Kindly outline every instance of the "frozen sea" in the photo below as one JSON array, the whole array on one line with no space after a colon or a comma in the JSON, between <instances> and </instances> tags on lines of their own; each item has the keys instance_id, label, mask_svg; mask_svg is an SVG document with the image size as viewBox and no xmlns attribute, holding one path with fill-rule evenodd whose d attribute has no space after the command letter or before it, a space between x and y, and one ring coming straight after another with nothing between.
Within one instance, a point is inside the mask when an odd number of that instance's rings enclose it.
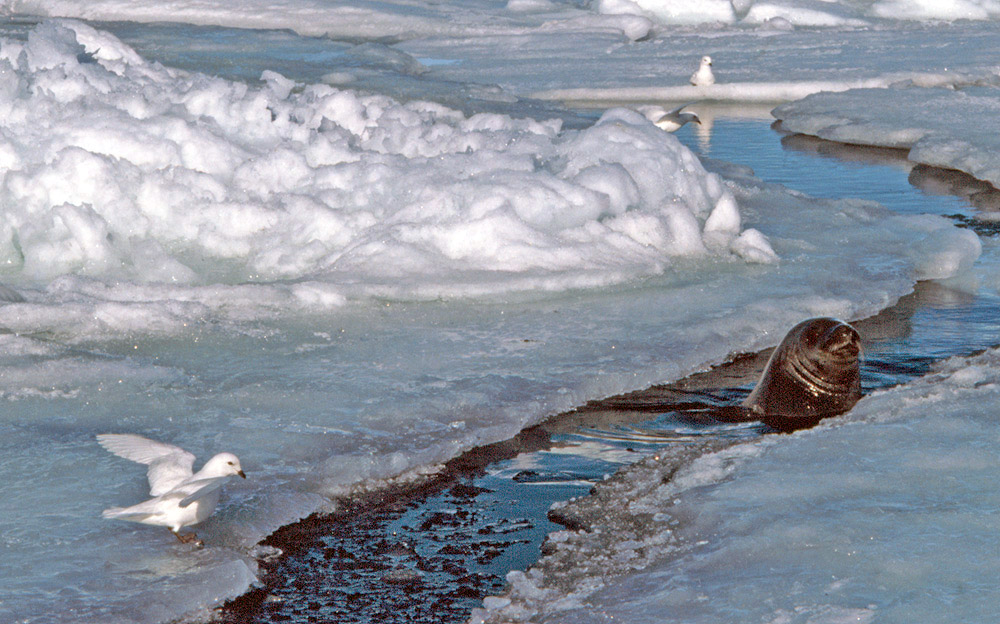
<instances>
[{"instance_id":1,"label":"frozen sea","mask_svg":"<svg viewBox=\"0 0 1000 624\"><path fill-rule=\"evenodd\" d=\"M709 2L694 16L679 2L267 3L251 5L44 1L0 2L0 281L21 294L0 306L3 501L0 505L0 620L23 622L160 622L200 618L256 582L256 544L274 530L357 493L432 474L448 459L589 401L671 380L778 342L786 329L807 316L869 317L930 279L955 296L996 295L995 241L941 216L892 212L872 201L813 197L755 178L747 167L706 160L629 108L640 104L710 100L729 108L713 126L706 107L700 154L726 132L725 116L760 116L776 104L783 124L793 131L908 150L911 161L959 170L988 181L997 165L996 94L997 8L990 2L761 2ZM576 564L546 577L545 567L512 576L508 596L489 599L475 618L492 621L659 621L669 611L680 621L842 621L846 617L901 621L932 608L937 621L989 620L996 590L968 579L988 577L995 531L995 352L950 361L921 382L873 394L839 423L705 455L662 489L648 475L623 471L621 507L650 515L645 529L598 563L585 534L552 537ZM209 546L194 552L161 529L101 520L101 509L139 501L145 493L142 470L102 451L94 434L134 432L182 446L202 458L224 449L239 454L249 479L229 486L217 514L198 530ZM714 58L717 84L698 91L686 79L706 52ZM570 110L563 100L604 101L608 112ZM628 565L642 548L644 566ZM990 222L986 208L969 219Z\"/></svg>"}]
</instances>

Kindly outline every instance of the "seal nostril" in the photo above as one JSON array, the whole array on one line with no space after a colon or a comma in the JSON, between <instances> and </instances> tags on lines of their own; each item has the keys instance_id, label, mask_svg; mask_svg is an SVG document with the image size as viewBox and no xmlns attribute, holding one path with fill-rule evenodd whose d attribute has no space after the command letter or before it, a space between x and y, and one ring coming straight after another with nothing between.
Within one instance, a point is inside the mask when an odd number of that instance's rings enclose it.
<instances>
[{"instance_id":1,"label":"seal nostril","mask_svg":"<svg viewBox=\"0 0 1000 624\"><path fill-rule=\"evenodd\" d=\"M840 324L829 332L823 343L823 348L829 351L834 352L858 353L860 350L860 338L856 331L848 325L844 324Z\"/></svg>"}]
</instances>

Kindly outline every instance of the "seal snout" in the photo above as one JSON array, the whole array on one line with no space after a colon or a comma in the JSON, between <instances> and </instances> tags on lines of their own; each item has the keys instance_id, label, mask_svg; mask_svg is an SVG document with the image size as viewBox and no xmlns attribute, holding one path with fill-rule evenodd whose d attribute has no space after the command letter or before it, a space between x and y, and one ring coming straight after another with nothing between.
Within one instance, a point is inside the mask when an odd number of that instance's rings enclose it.
<instances>
[{"instance_id":1,"label":"seal snout","mask_svg":"<svg viewBox=\"0 0 1000 624\"><path fill-rule=\"evenodd\" d=\"M854 328L845 323L841 323L830 330L823 341L822 348L826 351L847 358L856 358L860 355L861 349L861 345L860 336Z\"/></svg>"}]
</instances>

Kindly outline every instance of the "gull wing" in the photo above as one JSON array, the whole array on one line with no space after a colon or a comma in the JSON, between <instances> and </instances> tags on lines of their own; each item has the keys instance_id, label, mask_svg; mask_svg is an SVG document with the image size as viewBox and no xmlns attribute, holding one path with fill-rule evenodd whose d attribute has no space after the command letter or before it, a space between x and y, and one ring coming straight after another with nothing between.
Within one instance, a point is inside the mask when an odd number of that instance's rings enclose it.
<instances>
[{"instance_id":1,"label":"gull wing","mask_svg":"<svg viewBox=\"0 0 1000 624\"><path fill-rule=\"evenodd\" d=\"M675 116L679 114L683 109L692 104L693 103L689 102L675 108L671 110L666 112L663 117Z\"/></svg>"},{"instance_id":2,"label":"gull wing","mask_svg":"<svg viewBox=\"0 0 1000 624\"><path fill-rule=\"evenodd\" d=\"M169 492L185 482L192 476L194 456L184 451L185 457L170 456L158 459L149 464L147 475L150 486L150 494L155 497Z\"/></svg>"},{"instance_id":3,"label":"gull wing","mask_svg":"<svg viewBox=\"0 0 1000 624\"><path fill-rule=\"evenodd\" d=\"M192 503L220 489L230 478L228 475L223 477L215 477L196 480L177 488L176 492L186 494L178 504L181 508L189 506Z\"/></svg>"},{"instance_id":4,"label":"gull wing","mask_svg":"<svg viewBox=\"0 0 1000 624\"><path fill-rule=\"evenodd\" d=\"M160 511L157 507L158 499L151 499L129 507L115 507L103 510L101 514L103 518L110 519L119 519L137 522L144 522L156 516Z\"/></svg>"},{"instance_id":5,"label":"gull wing","mask_svg":"<svg viewBox=\"0 0 1000 624\"><path fill-rule=\"evenodd\" d=\"M156 497L171 490L192 476L195 456L181 448L133 434L99 434L96 439L109 452L129 460L148 465L147 475L150 485L150 494Z\"/></svg>"},{"instance_id":6,"label":"gull wing","mask_svg":"<svg viewBox=\"0 0 1000 624\"><path fill-rule=\"evenodd\" d=\"M110 452L121 457L143 464L150 464L155 461L168 457L177 457L190 458L189 463L193 465L194 455L176 446L156 441L135 434L100 434L95 437L101 445Z\"/></svg>"}]
</instances>

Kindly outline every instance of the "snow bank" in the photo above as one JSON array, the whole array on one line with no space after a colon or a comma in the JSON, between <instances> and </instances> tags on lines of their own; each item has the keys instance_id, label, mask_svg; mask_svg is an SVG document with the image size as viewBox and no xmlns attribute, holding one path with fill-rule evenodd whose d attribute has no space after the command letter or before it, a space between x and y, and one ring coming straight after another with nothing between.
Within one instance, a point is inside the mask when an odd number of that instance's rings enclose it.
<instances>
[{"instance_id":1,"label":"snow bank","mask_svg":"<svg viewBox=\"0 0 1000 624\"><path fill-rule=\"evenodd\" d=\"M1000 139L994 132L984 132L1000 114L1000 99L996 87L970 87L959 90L923 88L908 85L884 89L861 89L838 93L820 93L777 107L773 113L781 122L784 129L839 142L907 149L909 160L941 168L960 170L1000 188Z\"/></svg>"},{"instance_id":2,"label":"snow bank","mask_svg":"<svg viewBox=\"0 0 1000 624\"><path fill-rule=\"evenodd\" d=\"M815 429L712 451L694 459L683 449L647 459L595 487L595 496L564 504L558 512L590 530L557 532L549 536L549 552L528 573L510 573L511 589L503 599L489 599L471 621L484 622L662 622L664 617L686 622L753 621L909 621L929 618L942 622L988 621L998 596L996 586L985 581L992 566L991 549L1000 534L1000 524L992 519L1000 498L991 484L998 478L996 405L1000 397L1000 350L993 349L979 356L950 360L919 381L866 397L846 416L830 420Z\"/></svg>"},{"instance_id":3,"label":"snow bank","mask_svg":"<svg viewBox=\"0 0 1000 624\"><path fill-rule=\"evenodd\" d=\"M732 197L684 146L630 111L612 111L589 130L561 132L559 121L517 120L487 113L470 117L427 102L402 103L321 85L298 86L274 73L265 73L265 86L252 87L148 64L111 36L78 23L47 23L32 31L25 46L8 40L2 47L2 138L4 218L0 234L0 256L17 282L38 284L66 274L192 286L207 282L320 281L349 296L439 297L605 285L662 273L676 256L739 256L741 227ZM340 300L329 296L299 298L302 305ZM183 298L198 299L197 288Z\"/></svg>"}]
</instances>

